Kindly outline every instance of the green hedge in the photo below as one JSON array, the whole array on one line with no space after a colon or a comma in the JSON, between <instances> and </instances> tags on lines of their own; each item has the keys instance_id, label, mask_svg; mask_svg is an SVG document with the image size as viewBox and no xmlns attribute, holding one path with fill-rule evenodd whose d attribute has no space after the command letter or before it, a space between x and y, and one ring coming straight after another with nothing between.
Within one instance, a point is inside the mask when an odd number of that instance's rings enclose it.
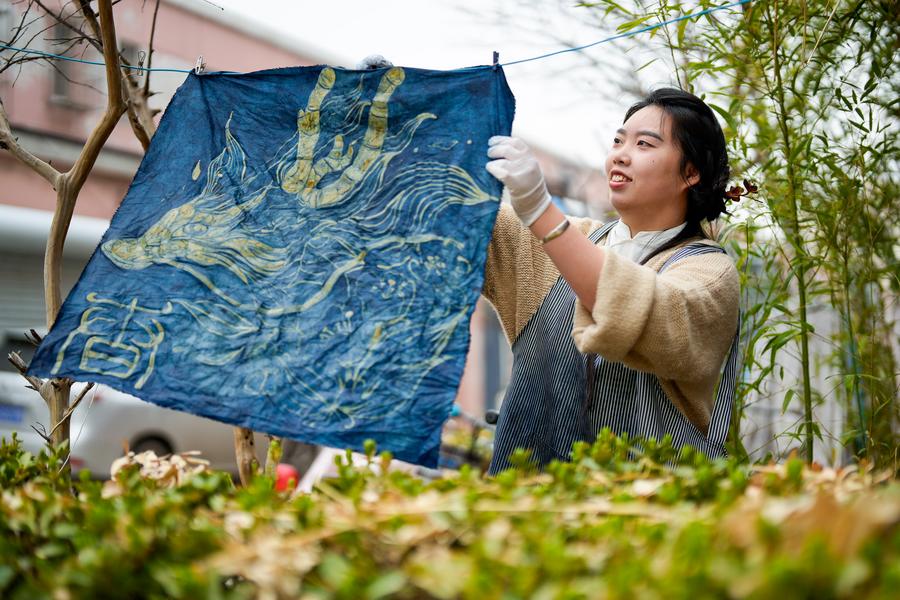
<instances>
[{"instance_id":1,"label":"green hedge","mask_svg":"<svg viewBox=\"0 0 900 600\"><path fill-rule=\"evenodd\" d=\"M488 479L467 468L430 483L407 473L379 469L390 457L369 455L373 469L356 469L341 460L339 477L325 482L312 494L293 498L273 490L272 481L261 476L249 489L235 489L228 474L206 471L183 477L147 478L136 463L121 468L112 482L70 481L59 473L61 455L24 453L16 442L0 444L0 595L4 598L229 598L233 597L446 598L648 598L894 597L900 585L900 488L893 478L863 470L808 469L801 461L752 467L727 461L711 461L686 449L674 470L663 466L675 456L668 444L636 444L603 431L594 445L576 445L573 463L555 463L543 474L528 471L526 454L517 456L522 468Z\"/></svg>"}]
</instances>

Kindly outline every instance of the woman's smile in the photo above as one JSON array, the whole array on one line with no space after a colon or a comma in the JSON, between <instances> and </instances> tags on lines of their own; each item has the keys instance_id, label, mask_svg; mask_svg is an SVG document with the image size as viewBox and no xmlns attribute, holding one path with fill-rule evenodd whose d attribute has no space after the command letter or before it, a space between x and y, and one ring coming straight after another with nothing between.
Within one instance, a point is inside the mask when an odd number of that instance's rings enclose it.
<instances>
[{"instance_id":1,"label":"woman's smile","mask_svg":"<svg viewBox=\"0 0 900 600\"><path fill-rule=\"evenodd\" d=\"M618 169L614 169L609 174L609 185L612 190L620 190L633 180Z\"/></svg>"}]
</instances>

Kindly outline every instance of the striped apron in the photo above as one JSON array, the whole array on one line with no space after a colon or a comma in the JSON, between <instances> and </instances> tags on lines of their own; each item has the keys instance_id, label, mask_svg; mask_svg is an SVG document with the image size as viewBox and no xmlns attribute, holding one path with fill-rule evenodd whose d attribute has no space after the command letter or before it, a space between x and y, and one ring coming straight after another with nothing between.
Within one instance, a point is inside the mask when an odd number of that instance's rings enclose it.
<instances>
[{"instance_id":1,"label":"striped apron","mask_svg":"<svg viewBox=\"0 0 900 600\"><path fill-rule=\"evenodd\" d=\"M717 391L708 432L701 433L667 398L656 375L628 368L621 363L608 361L595 354L583 354L575 346L571 333L576 295L561 276L512 346L513 361L511 378L500 411L489 474L495 474L511 466L508 459L515 448L531 449L531 460L541 468L553 460L569 460L572 443L578 440L591 442L602 428L607 427L617 434L628 433L630 437L660 438L669 433L676 449L688 444L710 457L725 456L725 443L731 415L733 393L738 370L739 338L736 332ZM663 271L676 261L689 256L725 250L703 244L690 244L675 252L658 271ZM615 222L604 225L588 237L595 244L614 226Z\"/></svg>"}]
</instances>

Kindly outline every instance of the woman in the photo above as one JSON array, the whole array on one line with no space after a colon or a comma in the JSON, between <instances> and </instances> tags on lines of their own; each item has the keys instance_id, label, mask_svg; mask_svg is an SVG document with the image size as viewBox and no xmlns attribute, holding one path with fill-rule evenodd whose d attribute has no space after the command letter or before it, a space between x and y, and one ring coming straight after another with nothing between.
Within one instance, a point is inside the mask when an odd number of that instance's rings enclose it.
<instances>
[{"instance_id":1,"label":"woman","mask_svg":"<svg viewBox=\"0 0 900 600\"><path fill-rule=\"evenodd\" d=\"M660 438L669 433L676 447L689 444L711 456L724 455L736 363L739 287L738 274L730 258L701 230L701 222L715 220L725 209L724 199L729 173L724 135L711 109L696 96L677 89L659 89L629 109L606 161L610 201L621 217L615 224L566 217L551 203L536 157L520 139L497 136L489 141L487 170L506 186L512 204L501 208L489 249L483 293L496 309L514 352L512 376L499 416L491 474L508 467L510 454L517 447L530 449L538 467L554 459L567 460L574 440L592 440L603 426L633 436ZM729 368L717 389L726 356Z\"/></svg>"}]
</instances>

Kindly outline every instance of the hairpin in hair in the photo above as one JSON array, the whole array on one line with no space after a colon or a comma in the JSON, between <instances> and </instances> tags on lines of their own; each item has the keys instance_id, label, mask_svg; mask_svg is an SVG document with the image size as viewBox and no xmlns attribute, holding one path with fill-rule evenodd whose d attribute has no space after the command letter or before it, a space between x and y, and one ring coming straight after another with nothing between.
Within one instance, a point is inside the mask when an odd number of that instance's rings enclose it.
<instances>
[{"instance_id":1,"label":"hairpin in hair","mask_svg":"<svg viewBox=\"0 0 900 600\"><path fill-rule=\"evenodd\" d=\"M731 186L724 194L726 201L731 201L735 202L740 201L742 196L749 196L758 192L758 186L745 178L742 183L744 187L738 186Z\"/></svg>"}]
</instances>

